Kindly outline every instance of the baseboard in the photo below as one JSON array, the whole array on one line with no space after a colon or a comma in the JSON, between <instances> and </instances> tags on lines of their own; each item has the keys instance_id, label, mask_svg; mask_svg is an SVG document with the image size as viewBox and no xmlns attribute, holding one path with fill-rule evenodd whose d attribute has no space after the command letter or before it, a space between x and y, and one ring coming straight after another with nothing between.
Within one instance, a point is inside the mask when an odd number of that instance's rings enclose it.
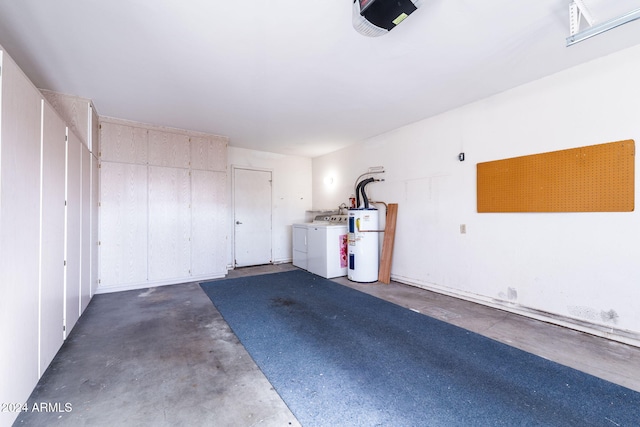
<instances>
[{"instance_id":1,"label":"baseboard","mask_svg":"<svg viewBox=\"0 0 640 427\"><path fill-rule=\"evenodd\" d=\"M613 328L574 318L554 313L547 312L513 303L514 302L488 298L482 296L440 286L432 283L423 282L401 276L392 275L392 280L397 282L472 302L553 324L633 346L640 347L640 333L621 329Z\"/></svg>"},{"instance_id":2,"label":"baseboard","mask_svg":"<svg viewBox=\"0 0 640 427\"><path fill-rule=\"evenodd\" d=\"M95 294L102 294L125 291L145 289L155 287L171 285L183 284L216 279L225 277L227 273L223 274L200 276L196 276L188 278L149 282L143 282L110 286L99 286L96 290Z\"/></svg>"}]
</instances>

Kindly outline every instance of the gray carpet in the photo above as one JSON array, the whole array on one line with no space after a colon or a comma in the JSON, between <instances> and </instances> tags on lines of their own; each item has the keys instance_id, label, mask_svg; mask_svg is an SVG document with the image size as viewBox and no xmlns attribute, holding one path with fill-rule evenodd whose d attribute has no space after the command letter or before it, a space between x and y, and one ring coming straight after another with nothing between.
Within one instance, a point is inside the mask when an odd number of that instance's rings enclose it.
<instances>
[{"instance_id":1,"label":"gray carpet","mask_svg":"<svg viewBox=\"0 0 640 427\"><path fill-rule=\"evenodd\" d=\"M640 393L622 387L363 293L303 271L302 270L204 283L202 287L248 351L303 426L483 426L492 425L561 426L640 426Z\"/></svg>"}]
</instances>

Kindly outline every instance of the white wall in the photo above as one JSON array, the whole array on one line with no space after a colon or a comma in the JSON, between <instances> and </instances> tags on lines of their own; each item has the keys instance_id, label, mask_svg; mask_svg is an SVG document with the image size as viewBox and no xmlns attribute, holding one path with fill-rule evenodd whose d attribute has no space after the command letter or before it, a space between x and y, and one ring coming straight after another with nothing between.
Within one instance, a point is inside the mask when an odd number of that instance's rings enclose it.
<instances>
[{"instance_id":1,"label":"white wall","mask_svg":"<svg viewBox=\"0 0 640 427\"><path fill-rule=\"evenodd\" d=\"M640 228L638 213L557 213L479 214L476 210L476 163L493 160L627 139L639 140L640 122L637 115L640 110L640 45L463 107L395 130L334 153L313 159L313 208L346 202L357 176L371 166L385 165L385 182L371 184L367 187L369 198L399 203L398 221L392 272L393 279L508 309L638 345L640 341L640 310L636 307L640 297L640 263L637 259L637 244ZM327 175L335 178L332 187L324 183ZM463 163L456 158L459 152L467 153ZM460 234L460 224L466 224L466 234Z\"/></svg>"},{"instance_id":2,"label":"white wall","mask_svg":"<svg viewBox=\"0 0 640 427\"><path fill-rule=\"evenodd\" d=\"M273 210L272 223L272 250L274 263L291 262L292 253L291 242L292 242L291 229L293 223L305 222L305 211L311 210L311 159L297 156L289 156L228 146L228 170L231 171L233 166L239 166L272 171L273 184L272 189L272 206ZM229 220L229 245L227 257L227 266L233 266L233 223ZM232 187L232 182L229 178L229 211L228 218L233 218Z\"/></svg>"}]
</instances>

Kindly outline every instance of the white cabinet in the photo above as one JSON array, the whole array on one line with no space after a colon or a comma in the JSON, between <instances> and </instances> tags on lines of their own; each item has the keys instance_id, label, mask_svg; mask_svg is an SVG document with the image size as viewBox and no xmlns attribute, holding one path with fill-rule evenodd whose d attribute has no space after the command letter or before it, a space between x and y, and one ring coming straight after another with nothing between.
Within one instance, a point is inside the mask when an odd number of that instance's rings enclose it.
<instances>
[{"instance_id":1,"label":"white cabinet","mask_svg":"<svg viewBox=\"0 0 640 427\"><path fill-rule=\"evenodd\" d=\"M226 274L226 244L220 244L221 236L225 236L227 227L226 220L227 204L226 195L226 173L222 172L199 170L192 170L191 175L192 198L191 215L191 273L194 278L204 276L208 274L222 275Z\"/></svg>"},{"instance_id":2,"label":"white cabinet","mask_svg":"<svg viewBox=\"0 0 640 427\"><path fill-rule=\"evenodd\" d=\"M219 277L226 275L227 223L227 209L226 138L172 129L167 129L115 119L107 119L100 124L101 157L100 182L101 193L100 224L100 275L98 292L108 292Z\"/></svg>"},{"instance_id":3,"label":"white cabinet","mask_svg":"<svg viewBox=\"0 0 640 427\"><path fill-rule=\"evenodd\" d=\"M91 256L92 236L91 220L92 216L91 199L92 186L91 181L91 170L92 156L87 147L83 145L81 151L81 207L80 230L80 245L81 249L80 256L80 315L88 305L92 295L91 288L91 274L92 260Z\"/></svg>"},{"instance_id":4,"label":"white cabinet","mask_svg":"<svg viewBox=\"0 0 640 427\"><path fill-rule=\"evenodd\" d=\"M41 89L41 93L68 126L71 132L75 133L90 152L99 153L98 128L98 116L94 108L90 99L83 98L71 95L63 94L52 91Z\"/></svg>"},{"instance_id":5,"label":"white cabinet","mask_svg":"<svg viewBox=\"0 0 640 427\"><path fill-rule=\"evenodd\" d=\"M189 168L191 156L189 140L189 136L158 130L148 130L148 150L149 159L148 161L150 165L175 167L178 168Z\"/></svg>"},{"instance_id":6,"label":"white cabinet","mask_svg":"<svg viewBox=\"0 0 640 427\"><path fill-rule=\"evenodd\" d=\"M0 155L0 334L2 338L2 350L0 354L0 402L25 402L38 380L38 355L39 279L41 156L41 95L6 53L0 50L1 59ZM11 424L16 414L0 413L0 424Z\"/></svg>"},{"instance_id":7,"label":"white cabinet","mask_svg":"<svg viewBox=\"0 0 640 427\"><path fill-rule=\"evenodd\" d=\"M91 268L89 237L91 186L85 186L90 178L90 155L88 146L98 128L88 102L81 101L84 111L76 110L69 124L0 47L0 334L2 341L0 356L0 402L25 402L63 342L65 322L67 335L91 297L81 292L81 285L89 282L87 273ZM17 414L13 412L0 412L0 425L10 425ZM69 131L69 126L84 127L82 141L73 131Z\"/></svg>"},{"instance_id":8,"label":"white cabinet","mask_svg":"<svg viewBox=\"0 0 640 427\"><path fill-rule=\"evenodd\" d=\"M308 265L307 263L308 231L308 224L294 224L292 227L292 234L293 242L292 240L293 254L293 265L306 270Z\"/></svg>"},{"instance_id":9,"label":"white cabinet","mask_svg":"<svg viewBox=\"0 0 640 427\"><path fill-rule=\"evenodd\" d=\"M100 216L100 287L119 286L147 282L147 261L148 209L147 167L133 164L102 162L100 180L101 209Z\"/></svg>"},{"instance_id":10,"label":"white cabinet","mask_svg":"<svg viewBox=\"0 0 640 427\"><path fill-rule=\"evenodd\" d=\"M149 178L148 194L149 214L149 229L148 255L149 281L168 281L190 277L190 241L191 225L190 210L191 188L189 181L189 171L186 169L151 166L148 170Z\"/></svg>"},{"instance_id":11,"label":"white cabinet","mask_svg":"<svg viewBox=\"0 0 640 427\"><path fill-rule=\"evenodd\" d=\"M100 126L101 140L106 142L101 145L100 160L103 161L138 164L145 165L148 163L148 137L146 129L121 124L104 122Z\"/></svg>"},{"instance_id":12,"label":"white cabinet","mask_svg":"<svg viewBox=\"0 0 640 427\"><path fill-rule=\"evenodd\" d=\"M66 296L65 305L65 329L67 337L80 315L81 273L82 243L81 239L82 219L82 161L83 145L74 132L68 132L67 151L67 171L66 190L67 194L66 215L66 258L65 291Z\"/></svg>"},{"instance_id":13,"label":"white cabinet","mask_svg":"<svg viewBox=\"0 0 640 427\"><path fill-rule=\"evenodd\" d=\"M68 129L68 161L66 166L68 171L67 192L71 199L67 206L67 246L68 256L66 272L67 286L66 316L68 321L66 327L66 334L87 306L93 294L98 267L98 258L94 255L98 240L97 228L92 225L98 223L97 194L98 189L93 183L93 159L99 152L99 143L98 116L90 100L72 95L63 94L47 90L39 90L47 102L47 108L53 108L59 120L65 123ZM78 306L77 315L74 307ZM77 248L76 239L80 242ZM79 289L76 293L76 283ZM78 196L77 185L80 189Z\"/></svg>"},{"instance_id":14,"label":"white cabinet","mask_svg":"<svg viewBox=\"0 0 640 427\"><path fill-rule=\"evenodd\" d=\"M99 274L99 188L99 163L97 157L92 154L91 157L91 199L91 240L90 244L91 270L90 277L91 275L90 296L94 295L98 286Z\"/></svg>"},{"instance_id":15,"label":"white cabinet","mask_svg":"<svg viewBox=\"0 0 640 427\"><path fill-rule=\"evenodd\" d=\"M200 136L190 138L191 148L191 168L196 169L218 171L226 171L227 166L226 162L227 156L227 145L224 138L214 136L206 137Z\"/></svg>"},{"instance_id":16,"label":"white cabinet","mask_svg":"<svg viewBox=\"0 0 640 427\"><path fill-rule=\"evenodd\" d=\"M41 335L40 350L40 373L42 374L53 358L62 344L64 337L63 329L64 315L64 268L65 258L64 253L65 231L65 157L66 125L62 120L47 103L43 103L43 132L42 153L43 157L42 168L42 220L41 267L41 299L40 322Z\"/></svg>"}]
</instances>

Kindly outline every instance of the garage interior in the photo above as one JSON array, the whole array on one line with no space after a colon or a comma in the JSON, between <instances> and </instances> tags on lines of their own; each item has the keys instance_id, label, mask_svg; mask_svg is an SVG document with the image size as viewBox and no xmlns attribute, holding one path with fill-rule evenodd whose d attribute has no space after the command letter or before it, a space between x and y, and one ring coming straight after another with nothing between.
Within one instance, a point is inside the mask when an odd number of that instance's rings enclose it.
<instances>
[{"instance_id":1,"label":"garage interior","mask_svg":"<svg viewBox=\"0 0 640 427\"><path fill-rule=\"evenodd\" d=\"M635 117L640 101L637 1L537 1L525 5L502 1L481 5L415 1L417 9L380 34L365 34L357 2L300 5L290 0L268 5L114 1L106 5L68 0L50 4L30 0L0 4L0 305L3 348L1 356L0 425L118 425L130 420L141 424L298 425L292 414L197 284L202 282L295 269L293 225L348 208L356 192L354 184L362 175L381 177L366 188L376 207L398 205L390 283L360 283L341 276L331 280L640 392L640 378L634 364L640 350L640 314L636 306L640 268L634 256L639 227L635 207L635 141L640 128ZM512 194L485 183L483 166L552 153L580 153L609 144L625 143L625 164L612 154L594 176L609 178L624 168L624 181L572 190L577 199L556 209L485 207L483 196ZM551 166L535 164L529 172L547 184ZM40 412L19 410L27 403L51 403ZM558 169L564 170L570 161L556 156ZM562 174L560 185L574 182Z\"/></svg>"}]
</instances>

